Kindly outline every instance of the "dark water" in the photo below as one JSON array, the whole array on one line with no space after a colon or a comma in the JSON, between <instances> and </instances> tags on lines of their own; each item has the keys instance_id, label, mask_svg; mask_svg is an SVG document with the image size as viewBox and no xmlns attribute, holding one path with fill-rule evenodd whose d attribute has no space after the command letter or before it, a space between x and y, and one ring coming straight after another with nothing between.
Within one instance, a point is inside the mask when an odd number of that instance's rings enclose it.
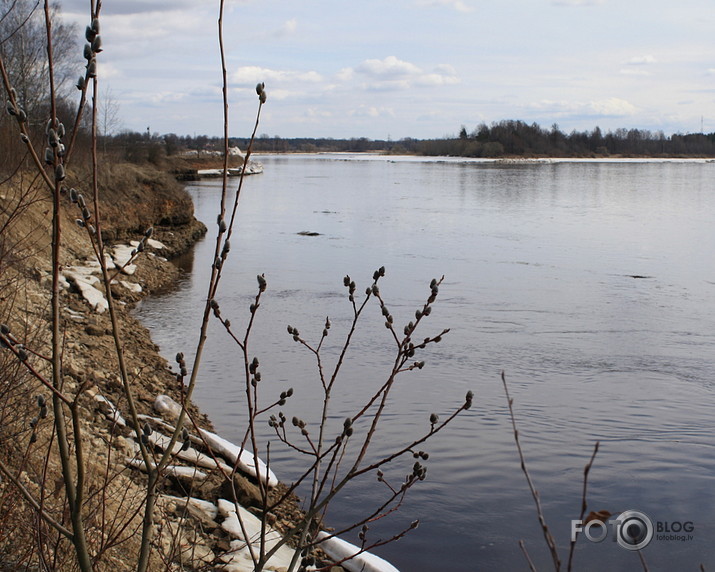
<instances>
[{"instance_id":1,"label":"dark water","mask_svg":"<svg viewBox=\"0 0 715 572\"><path fill-rule=\"evenodd\" d=\"M349 273L363 293L377 267L388 268L380 289L398 324L407 323L429 294L430 279L445 276L435 308L420 335L428 336L448 326L452 331L423 355L427 366L402 379L371 455L374 459L421 435L432 411L444 417L473 389L475 406L429 444L428 478L414 490L399 512L370 530L376 535L396 531L418 517L421 527L397 543L375 550L405 572L526 569L517 541L522 538L539 569L551 566L516 451L499 372L506 371L528 466L564 560L567 554L571 522L580 512L583 469L597 439L602 445L589 478L589 510L641 510L655 522L693 521L692 540L655 539L642 551L652 571L715 565L715 437L713 416L715 369L715 164L702 162L573 162L512 164L346 156L281 156L262 158L266 172L247 181L230 260L218 299L225 317L244 325L256 288L256 274L264 272L269 283L252 337L251 352L260 357L265 391L295 387L296 394L284 411L315 422L319 397L314 361L285 332L287 323L299 328L306 339L317 341L327 314L333 323L325 360L331 361L351 315L342 280ZM195 247L192 272L169 294L146 301L139 313L166 355L194 350L213 246L213 237ZM227 438L238 438L245 426L240 355L224 334L213 327L196 399ZM376 304L356 339L331 412L337 421L354 411L385 377L394 349ZM594 544L578 539L576 569L630 570L639 567L637 555L610 541ZM348 491L328 515L328 521L338 528L382 497L382 489L372 480ZM219 188L211 181L190 186L199 218L214 232ZM281 480L291 481L298 474L296 457L273 443L270 462ZM397 483L411 468L412 458L385 473ZM320 236L299 236L300 231L318 232Z\"/></svg>"}]
</instances>

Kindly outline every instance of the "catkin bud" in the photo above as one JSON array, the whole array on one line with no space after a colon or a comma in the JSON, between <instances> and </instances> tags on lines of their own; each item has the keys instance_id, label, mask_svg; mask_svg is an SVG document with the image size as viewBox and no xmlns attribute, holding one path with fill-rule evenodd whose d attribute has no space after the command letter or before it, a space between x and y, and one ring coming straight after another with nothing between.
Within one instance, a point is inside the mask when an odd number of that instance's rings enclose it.
<instances>
[{"instance_id":1,"label":"catkin bud","mask_svg":"<svg viewBox=\"0 0 715 572\"><path fill-rule=\"evenodd\" d=\"M86 60L90 61L93 57L92 49L90 44L88 43L84 45L83 56Z\"/></svg>"},{"instance_id":2,"label":"catkin bud","mask_svg":"<svg viewBox=\"0 0 715 572\"><path fill-rule=\"evenodd\" d=\"M60 181L64 180L66 175L65 172L64 166L60 163L55 168L55 180Z\"/></svg>"},{"instance_id":3,"label":"catkin bud","mask_svg":"<svg viewBox=\"0 0 715 572\"><path fill-rule=\"evenodd\" d=\"M97 71L97 66L96 59L92 58L88 63L87 68L87 73L88 77L92 78L96 77Z\"/></svg>"},{"instance_id":4,"label":"catkin bud","mask_svg":"<svg viewBox=\"0 0 715 572\"><path fill-rule=\"evenodd\" d=\"M94 53L99 53L103 51L101 38L98 34L92 42L91 48Z\"/></svg>"},{"instance_id":5,"label":"catkin bud","mask_svg":"<svg viewBox=\"0 0 715 572\"><path fill-rule=\"evenodd\" d=\"M82 91L85 89L86 85L86 81L84 76L80 76L77 81L76 86L78 90Z\"/></svg>"},{"instance_id":6,"label":"catkin bud","mask_svg":"<svg viewBox=\"0 0 715 572\"><path fill-rule=\"evenodd\" d=\"M433 413L430 416L430 423L433 425L438 423L439 421L439 417L437 414Z\"/></svg>"},{"instance_id":7,"label":"catkin bud","mask_svg":"<svg viewBox=\"0 0 715 572\"><path fill-rule=\"evenodd\" d=\"M54 163L54 152L51 147L47 147L46 149L45 147L44 159L46 164L50 165Z\"/></svg>"}]
</instances>

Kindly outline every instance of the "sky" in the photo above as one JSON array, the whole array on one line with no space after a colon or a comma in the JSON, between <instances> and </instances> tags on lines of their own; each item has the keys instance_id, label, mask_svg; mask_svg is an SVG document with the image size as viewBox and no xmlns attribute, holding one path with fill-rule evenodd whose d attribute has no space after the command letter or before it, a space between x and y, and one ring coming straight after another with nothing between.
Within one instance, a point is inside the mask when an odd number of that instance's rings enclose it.
<instances>
[{"instance_id":1,"label":"sky","mask_svg":"<svg viewBox=\"0 0 715 572\"><path fill-rule=\"evenodd\" d=\"M711 0L256 0L227 0L224 25L230 112L230 135L242 137L250 135L258 102L254 84L265 81L268 100L262 112L259 134L284 137L367 137L371 139L435 138L457 135L462 125L472 132L479 124L514 118L548 128L557 123L561 131L630 128L679 133L715 131L715 10ZM99 56L100 97L118 112L117 128L143 132L214 136L222 133L221 72L217 37L218 0L104 0L101 12L103 51ZM89 0L63 0L64 18L84 28L89 22Z\"/></svg>"}]
</instances>

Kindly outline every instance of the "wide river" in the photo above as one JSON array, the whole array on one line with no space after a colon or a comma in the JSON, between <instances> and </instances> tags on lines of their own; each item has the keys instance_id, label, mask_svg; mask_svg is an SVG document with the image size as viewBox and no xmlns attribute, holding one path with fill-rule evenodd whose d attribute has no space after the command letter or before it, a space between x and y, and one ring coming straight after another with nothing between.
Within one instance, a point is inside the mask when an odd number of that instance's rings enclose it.
<instances>
[{"instance_id":1,"label":"wide river","mask_svg":"<svg viewBox=\"0 0 715 572\"><path fill-rule=\"evenodd\" d=\"M323 360L331 365L352 313L342 278L349 273L361 298L376 268L387 267L379 288L401 331L429 295L430 279L445 277L431 315L420 324L417 339L451 328L449 335L420 354L426 367L401 377L369 458L374 460L422 435L429 427L430 412L444 418L464 401L466 390L474 391L474 405L428 443L427 479L412 489L400 510L371 527L368 539L388 536L419 517L420 526L398 542L374 550L404 572L527 569L518 541L522 539L538 569L550 569L551 562L517 452L500 374L506 372L526 461L563 560L567 558L572 521L580 515L584 467L597 440L601 447L589 476L588 510L641 511L651 518L656 534L642 553L651 570L693 569L715 563L715 162L700 161L594 161L494 162L353 155L260 156L266 172L245 181L232 248L217 301L236 329L245 324L257 289L256 275L264 272L268 283L251 340L251 354L259 356L266 400L292 385L296 393L283 409L289 420L296 414L315 428L322 396L313 358L285 332L290 323L309 341L317 344L327 315L333 322ZM173 290L145 301L138 312L168 359L179 350L190 356L195 346L213 251L220 182L206 181L188 185L199 218L209 226L209 235L183 263L188 271ZM225 437L239 441L246 427L239 351L224 332L213 326L195 399ZM367 310L333 400L332 419L339 421L358 410L387 376L395 348L377 303ZM638 554L611 541L595 543L579 537L575 563L578 570L631 570L640 567ZM386 492L381 482L357 482L329 511L326 522L338 528L366 513ZM287 483L299 475L302 460L273 439L270 466ZM415 461L411 457L384 470L389 482L399 484ZM357 531L344 537L357 544ZM260 431L271 435L265 419Z\"/></svg>"}]
</instances>

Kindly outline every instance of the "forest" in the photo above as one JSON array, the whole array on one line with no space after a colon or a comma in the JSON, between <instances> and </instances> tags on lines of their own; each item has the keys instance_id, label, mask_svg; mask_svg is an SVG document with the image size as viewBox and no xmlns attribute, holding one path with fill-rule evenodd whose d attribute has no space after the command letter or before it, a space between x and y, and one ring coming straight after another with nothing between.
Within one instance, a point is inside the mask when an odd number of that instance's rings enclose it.
<instances>
[{"instance_id":1,"label":"forest","mask_svg":"<svg viewBox=\"0 0 715 572\"><path fill-rule=\"evenodd\" d=\"M572 131L566 134L555 124L549 129L517 120L502 120L489 125L482 123L470 132L463 126L458 135L434 139L405 138L398 140L369 139L364 137L340 139L328 138L287 138L263 135L254 140L253 151L272 153L345 152L355 153L366 152L393 154L409 154L429 156L452 156L477 158L540 157L587 158L620 157L715 157L715 133L706 134L698 133L665 135L662 131L655 132L632 128L603 132L598 126L590 131ZM104 137L104 147L123 154L128 161L147 159L154 163L156 158L194 151L200 157L202 153L221 150L223 141L218 137L200 136L161 135L126 131ZM245 149L248 143L248 138L232 137L229 145Z\"/></svg>"}]
</instances>

